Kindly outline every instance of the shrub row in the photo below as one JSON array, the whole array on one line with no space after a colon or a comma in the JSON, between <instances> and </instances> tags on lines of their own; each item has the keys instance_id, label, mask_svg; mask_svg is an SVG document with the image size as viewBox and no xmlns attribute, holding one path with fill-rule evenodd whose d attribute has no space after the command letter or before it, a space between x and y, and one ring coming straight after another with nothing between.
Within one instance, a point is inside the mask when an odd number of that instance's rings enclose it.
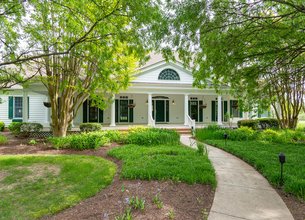
<instances>
[{"instance_id":1,"label":"shrub row","mask_svg":"<svg viewBox=\"0 0 305 220\"><path fill-rule=\"evenodd\" d=\"M130 144L143 145L147 146L152 145L173 144L178 144L180 140L180 136L179 135L175 130L165 129L153 128L138 127L131 129L127 135L126 139L126 143Z\"/></svg>"},{"instance_id":2,"label":"shrub row","mask_svg":"<svg viewBox=\"0 0 305 220\"><path fill-rule=\"evenodd\" d=\"M239 120L237 123L238 127L248 127L253 129L254 130L263 129L261 130L270 129L278 129L279 127L279 123L277 119L271 118L258 118L260 119L255 119Z\"/></svg>"},{"instance_id":3,"label":"shrub row","mask_svg":"<svg viewBox=\"0 0 305 220\"><path fill-rule=\"evenodd\" d=\"M12 122L8 127L8 128L13 134L17 136L21 136L28 137L31 131L32 132L38 132L42 130L43 128L43 127L40 123L36 123L18 122Z\"/></svg>"},{"instance_id":4,"label":"shrub row","mask_svg":"<svg viewBox=\"0 0 305 220\"><path fill-rule=\"evenodd\" d=\"M101 131L84 133L71 135L64 137L51 137L48 139L51 143L56 149L75 149L79 150L90 149L96 149L103 146L108 143L113 142L123 142L119 131L114 130L110 130L108 131Z\"/></svg>"},{"instance_id":5,"label":"shrub row","mask_svg":"<svg viewBox=\"0 0 305 220\"><path fill-rule=\"evenodd\" d=\"M200 141L207 140L219 140L224 139L224 133L228 134L229 140L236 141L258 140L279 143L305 143L305 133L300 130L276 130L268 129L260 131L256 131L249 127L242 127L235 129L221 128L217 126L211 126L201 129L196 129L196 136Z\"/></svg>"}]
</instances>

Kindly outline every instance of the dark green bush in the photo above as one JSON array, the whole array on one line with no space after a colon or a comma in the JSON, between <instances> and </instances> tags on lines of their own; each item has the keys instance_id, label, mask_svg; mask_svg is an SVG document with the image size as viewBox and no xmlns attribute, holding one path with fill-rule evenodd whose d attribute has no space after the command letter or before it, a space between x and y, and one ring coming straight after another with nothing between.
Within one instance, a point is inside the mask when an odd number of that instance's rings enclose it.
<instances>
[{"instance_id":1,"label":"dark green bush","mask_svg":"<svg viewBox=\"0 0 305 220\"><path fill-rule=\"evenodd\" d=\"M260 128L264 130L267 129L278 129L279 127L279 123L277 119L271 118L258 118L260 119L255 119L258 121L259 125Z\"/></svg>"},{"instance_id":2,"label":"dark green bush","mask_svg":"<svg viewBox=\"0 0 305 220\"><path fill-rule=\"evenodd\" d=\"M0 132L4 131L5 125L5 123L1 121L0 122Z\"/></svg>"},{"instance_id":3,"label":"dark green bush","mask_svg":"<svg viewBox=\"0 0 305 220\"><path fill-rule=\"evenodd\" d=\"M81 123L79 127L80 127L80 131L83 132L87 132L98 131L102 129L102 125L98 123Z\"/></svg>"},{"instance_id":4,"label":"dark green bush","mask_svg":"<svg viewBox=\"0 0 305 220\"><path fill-rule=\"evenodd\" d=\"M20 130L23 123L21 122L11 122L9 126L8 127L9 131L13 133L14 135L18 135L20 134Z\"/></svg>"},{"instance_id":5,"label":"dark green bush","mask_svg":"<svg viewBox=\"0 0 305 220\"><path fill-rule=\"evenodd\" d=\"M176 144L180 143L180 135L174 130L167 129L151 128L147 128L143 129L139 129L139 131L133 130L134 131L128 133L126 138L127 138L126 142L129 144L145 145L146 146L152 145L171 144Z\"/></svg>"},{"instance_id":6,"label":"dark green bush","mask_svg":"<svg viewBox=\"0 0 305 220\"><path fill-rule=\"evenodd\" d=\"M254 129L252 130L257 130L259 127L259 122L256 120L251 119L248 119L244 120L239 120L237 123L237 124L239 128L242 127L248 127Z\"/></svg>"},{"instance_id":7,"label":"dark green bush","mask_svg":"<svg viewBox=\"0 0 305 220\"><path fill-rule=\"evenodd\" d=\"M56 149L75 149L79 150L90 149L97 149L97 148L102 146L109 142L109 139L99 132L92 132L90 133L86 133L71 135L64 137L53 137L49 138L49 140Z\"/></svg>"}]
</instances>

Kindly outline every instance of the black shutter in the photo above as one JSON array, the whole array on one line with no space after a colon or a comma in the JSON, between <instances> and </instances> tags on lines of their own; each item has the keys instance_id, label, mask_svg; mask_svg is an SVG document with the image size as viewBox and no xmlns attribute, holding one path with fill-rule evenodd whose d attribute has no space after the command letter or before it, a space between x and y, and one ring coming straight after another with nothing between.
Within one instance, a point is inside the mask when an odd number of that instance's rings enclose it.
<instances>
[{"instance_id":1,"label":"black shutter","mask_svg":"<svg viewBox=\"0 0 305 220\"><path fill-rule=\"evenodd\" d=\"M88 102L86 99L83 104L83 123L89 122L88 121L88 117L87 112L88 106Z\"/></svg>"},{"instance_id":2,"label":"black shutter","mask_svg":"<svg viewBox=\"0 0 305 220\"><path fill-rule=\"evenodd\" d=\"M211 115L212 113L211 118L214 123L216 120L216 101L212 101L211 110Z\"/></svg>"},{"instance_id":3,"label":"black shutter","mask_svg":"<svg viewBox=\"0 0 305 220\"><path fill-rule=\"evenodd\" d=\"M115 101L115 122L117 123L118 122L119 114L119 108L118 103L119 103L117 99Z\"/></svg>"},{"instance_id":4,"label":"black shutter","mask_svg":"<svg viewBox=\"0 0 305 220\"><path fill-rule=\"evenodd\" d=\"M200 107L201 106L203 105L203 101L201 100L200 99L199 103L199 122L203 122L203 109L204 108Z\"/></svg>"},{"instance_id":5,"label":"black shutter","mask_svg":"<svg viewBox=\"0 0 305 220\"><path fill-rule=\"evenodd\" d=\"M223 102L224 112L223 110L224 115L223 119L224 121L228 121L228 117L227 112L228 112L228 108L227 103L228 105L227 101L225 101Z\"/></svg>"},{"instance_id":6,"label":"black shutter","mask_svg":"<svg viewBox=\"0 0 305 220\"><path fill-rule=\"evenodd\" d=\"M191 101L188 101L188 117L191 113L190 110L191 112L190 107Z\"/></svg>"},{"instance_id":7,"label":"black shutter","mask_svg":"<svg viewBox=\"0 0 305 220\"><path fill-rule=\"evenodd\" d=\"M134 112L133 108L129 108L129 122L132 123L133 123L133 119L134 121L133 117L134 119L133 115L134 117ZM131 98L129 101L129 105L133 104L133 100Z\"/></svg>"},{"instance_id":8,"label":"black shutter","mask_svg":"<svg viewBox=\"0 0 305 220\"><path fill-rule=\"evenodd\" d=\"M99 114L98 121L99 123L103 123L103 110L99 109L99 113L97 114Z\"/></svg>"},{"instance_id":9,"label":"black shutter","mask_svg":"<svg viewBox=\"0 0 305 220\"><path fill-rule=\"evenodd\" d=\"M169 100L166 100L166 122L169 122Z\"/></svg>"}]
</instances>

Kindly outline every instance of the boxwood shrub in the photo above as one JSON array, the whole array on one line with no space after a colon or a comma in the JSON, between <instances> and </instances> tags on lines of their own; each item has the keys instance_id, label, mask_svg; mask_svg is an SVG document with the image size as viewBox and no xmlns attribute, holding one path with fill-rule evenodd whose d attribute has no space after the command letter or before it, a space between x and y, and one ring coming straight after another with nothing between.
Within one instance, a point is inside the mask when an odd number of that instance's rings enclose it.
<instances>
[{"instance_id":1,"label":"boxwood shrub","mask_svg":"<svg viewBox=\"0 0 305 220\"><path fill-rule=\"evenodd\" d=\"M5 123L1 121L0 122L0 132L4 131L5 125Z\"/></svg>"},{"instance_id":2,"label":"boxwood shrub","mask_svg":"<svg viewBox=\"0 0 305 220\"><path fill-rule=\"evenodd\" d=\"M87 132L98 131L102 129L102 125L98 123L81 123L79 127L80 127L80 131L83 132Z\"/></svg>"},{"instance_id":3,"label":"boxwood shrub","mask_svg":"<svg viewBox=\"0 0 305 220\"><path fill-rule=\"evenodd\" d=\"M20 131L21 125L24 123L20 122L11 122L9 126L8 127L9 131L13 133L15 135L19 135L20 133Z\"/></svg>"},{"instance_id":4,"label":"boxwood shrub","mask_svg":"<svg viewBox=\"0 0 305 220\"><path fill-rule=\"evenodd\" d=\"M279 127L279 123L277 119L273 118L258 118L260 119L255 119L258 121L259 125L260 128L264 130L267 129L271 128L272 129L278 129Z\"/></svg>"},{"instance_id":5,"label":"boxwood shrub","mask_svg":"<svg viewBox=\"0 0 305 220\"><path fill-rule=\"evenodd\" d=\"M254 129L252 130L257 130L259 127L259 122L256 120L250 119L246 119L244 120L239 120L237 123L237 124L239 128L243 126L244 127L248 127Z\"/></svg>"},{"instance_id":6,"label":"boxwood shrub","mask_svg":"<svg viewBox=\"0 0 305 220\"><path fill-rule=\"evenodd\" d=\"M35 123L21 122L12 122L8 127L8 128L14 135L19 136L28 137L31 131L32 132L38 132L42 130L43 129L43 125L39 123Z\"/></svg>"}]
</instances>

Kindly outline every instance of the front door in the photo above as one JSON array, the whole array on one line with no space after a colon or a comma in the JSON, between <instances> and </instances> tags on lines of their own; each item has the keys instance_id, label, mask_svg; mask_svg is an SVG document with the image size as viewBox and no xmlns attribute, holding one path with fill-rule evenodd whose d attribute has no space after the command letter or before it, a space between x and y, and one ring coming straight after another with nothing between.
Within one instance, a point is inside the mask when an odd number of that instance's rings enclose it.
<instances>
[{"instance_id":1,"label":"front door","mask_svg":"<svg viewBox=\"0 0 305 220\"><path fill-rule=\"evenodd\" d=\"M199 121L198 118L198 112L199 114L198 109L198 101L190 101L190 115L191 119L195 120L196 122Z\"/></svg>"},{"instance_id":2,"label":"front door","mask_svg":"<svg viewBox=\"0 0 305 220\"><path fill-rule=\"evenodd\" d=\"M156 100L156 122L165 122L165 100Z\"/></svg>"},{"instance_id":3,"label":"front door","mask_svg":"<svg viewBox=\"0 0 305 220\"><path fill-rule=\"evenodd\" d=\"M120 106L119 121L122 122L126 122L130 121L128 119L128 100L120 100Z\"/></svg>"}]
</instances>

